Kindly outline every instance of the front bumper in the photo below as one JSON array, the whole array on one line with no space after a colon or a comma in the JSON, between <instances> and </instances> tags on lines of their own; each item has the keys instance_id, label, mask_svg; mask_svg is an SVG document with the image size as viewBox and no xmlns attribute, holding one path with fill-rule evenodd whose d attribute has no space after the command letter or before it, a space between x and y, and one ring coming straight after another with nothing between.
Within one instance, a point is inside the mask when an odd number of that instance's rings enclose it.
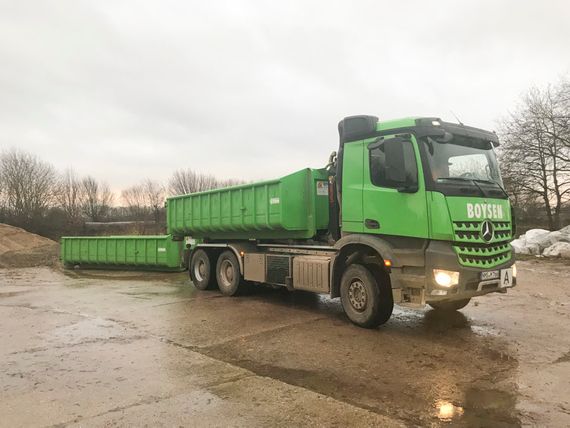
<instances>
[{"instance_id":1,"label":"front bumper","mask_svg":"<svg viewBox=\"0 0 570 428\"><path fill-rule=\"evenodd\" d=\"M431 241L428 246L425 253L425 303L443 301L458 300L486 294L493 292L505 292L507 287L501 287L499 279L483 281L480 278L481 272L485 270L499 270L511 267L515 262L513 254L509 261L500 265L485 269L465 267L459 264L458 257L456 253L449 242L439 241ZM451 287L442 287L435 282L433 274L433 269L442 269L459 272L459 283ZM444 295L435 295L431 293L435 290L444 290L448 292ZM516 278L513 278L511 287L516 286Z\"/></svg>"},{"instance_id":2,"label":"front bumper","mask_svg":"<svg viewBox=\"0 0 570 428\"><path fill-rule=\"evenodd\" d=\"M514 276L510 287L501 287L499 279L483 281L480 278L481 272L488 270L498 270L510 268L514 263L514 254L511 253L511 257L508 262L486 269L461 266L457 254L452 247L451 242L441 241L430 241L425 249L419 250L416 259L424 262L424 266L403 266L392 269L391 276L394 302L414 306L422 306L427 303L447 301L460 300L495 292L506 292L507 288L517 285ZM438 269L459 272L459 283L450 287L439 286L434 280L433 269Z\"/></svg>"}]
</instances>

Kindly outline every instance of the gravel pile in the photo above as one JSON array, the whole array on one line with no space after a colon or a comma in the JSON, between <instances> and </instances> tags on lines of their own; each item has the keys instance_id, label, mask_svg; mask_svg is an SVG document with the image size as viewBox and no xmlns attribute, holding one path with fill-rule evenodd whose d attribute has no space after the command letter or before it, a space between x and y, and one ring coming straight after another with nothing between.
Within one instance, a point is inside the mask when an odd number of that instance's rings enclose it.
<instances>
[{"instance_id":1,"label":"gravel pile","mask_svg":"<svg viewBox=\"0 0 570 428\"><path fill-rule=\"evenodd\" d=\"M57 262L59 255L59 244L47 238L28 232L23 229L0 223L0 268L6 268L27 267L53 265Z\"/></svg>"}]
</instances>

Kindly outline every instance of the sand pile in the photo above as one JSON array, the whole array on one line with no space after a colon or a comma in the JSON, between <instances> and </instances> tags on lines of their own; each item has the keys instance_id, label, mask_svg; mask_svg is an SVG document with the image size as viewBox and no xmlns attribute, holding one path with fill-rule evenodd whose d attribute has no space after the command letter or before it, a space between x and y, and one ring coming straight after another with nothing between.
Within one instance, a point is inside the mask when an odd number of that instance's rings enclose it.
<instances>
[{"instance_id":1,"label":"sand pile","mask_svg":"<svg viewBox=\"0 0 570 428\"><path fill-rule=\"evenodd\" d=\"M28 232L23 229L0 223L0 268L27 267L46 265L52 265L57 262L59 255L59 244L47 238Z\"/></svg>"}]
</instances>

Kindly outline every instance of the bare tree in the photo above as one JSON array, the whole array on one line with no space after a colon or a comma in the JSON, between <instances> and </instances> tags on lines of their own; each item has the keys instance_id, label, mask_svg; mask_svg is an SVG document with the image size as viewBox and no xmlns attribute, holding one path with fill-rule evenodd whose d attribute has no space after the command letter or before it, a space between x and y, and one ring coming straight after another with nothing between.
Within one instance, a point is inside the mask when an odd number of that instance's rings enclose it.
<instances>
[{"instance_id":1,"label":"bare tree","mask_svg":"<svg viewBox=\"0 0 570 428\"><path fill-rule=\"evenodd\" d=\"M81 218L82 212L82 202L84 198L82 194L83 190L82 182L77 176L73 169L69 168L59 177L56 195L56 201L67 216L72 221L77 221Z\"/></svg>"},{"instance_id":2,"label":"bare tree","mask_svg":"<svg viewBox=\"0 0 570 428\"><path fill-rule=\"evenodd\" d=\"M7 207L6 206L6 197L4 189L4 181L2 175L2 170L1 168L2 162L0 159L0 222L4 220L3 219L6 215L6 211Z\"/></svg>"},{"instance_id":3,"label":"bare tree","mask_svg":"<svg viewBox=\"0 0 570 428\"><path fill-rule=\"evenodd\" d=\"M100 183L92 177L88 176L81 181L82 195L82 209L84 214L92 221L102 221L107 214L113 202L114 197L107 183Z\"/></svg>"},{"instance_id":4,"label":"bare tree","mask_svg":"<svg viewBox=\"0 0 570 428\"><path fill-rule=\"evenodd\" d=\"M541 199L550 229L558 229L560 225L560 214L563 205L570 195L570 86L565 80L556 85L550 86L543 90L533 87L523 99L521 106L507 118L502 121L501 130L503 141L502 153L500 157L503 174L510 191L517 195L516 201Z\"/></svg>"},{"instance_id":5,"label":"bare tree","mask_svg":"<svg viewBox=\"0 0 570 428\"><path fill-rule=\"evenodd\" d=\"M160 184L153 180L147 179L142 184L145 196L146 202L152 211L155 222L158 226L160 219L160 211L164 204L166 193L163 185Z\"/></svg>"},{"instance_id":6,"label":"bare tree","mask_svg":"<svg viewBox=\"0 0 570 428\"><path fill-rule=\"evenodd\" d=\"M141 220L152 214L155 223L158 224L160 220L160 211L164 205L166 193L163 185L147 178L146 180L123 191L121 196L129 211L129 214L135 218Z\"/></svg>"},{"instance_id":7,"label":"bare tree","mask_svg":"<svg viewBox=\"0 0 570 428\"><path fill-rule=\"evenodd\" d=\"M125 204L128 211L129 215L135 219L141 220L147 217L149 209L146 204L143 186L139 184L130 187L122 191L121 195L122 199Z\"/></svg>"},{"instance_id":8,"label":"bare tree","mask_svg":"<svg viewBox=\"0 0 570 428\"><path fill-rule=\"evenodd\" d=\"M177 195L186 194L208 190L216 188L217 184L216 178L212 175L201 174L191 170L192 169L176 170L169 181L169 193L172 195Z\"/></svg>"},{"instance_id":9,"label":"bare tree","mask_svg":"<svg viewBox=\"0 0 570 428\"><path fill-rule=\"evenodd\" d=\"M218 184L215 188L222 188L240 185L247 183L243 180L235 179L226 179L218 182Z\"/></svg>"},{"instance_id":10,"label":"bare tree","mask_svg":"<svg viewBox=\"0 0 570 428\"><path fill-rule=\"evenodd\" d=\"M219 180L212 175L198 173L190 169L184 170L176 170L170 178L168 186L168 193L171 195L179 195L192 193L243 184L245 182L243 181L235 179Z\"/></svg>"},{"instance_id":11,"label":"bare tree","mask_svg":"<svg viewBox=\"0 0 570 428\"><path fill-rule=\"evenodd\" d=\"M35 220L44 216L47 210L53 204L57 176L53 167L49 164L40 160L34 155L15 149L0 154L0 179L3 203L6 214L12 218L14 223L27 227L31 226Z\"/></svg>"},{"instance_id":12,"label":"bare tree","mask_svg":"<svg viewBox=\"0 0 570 428\"><path fill-rule=\"evenodd\" d=\"M140 183L130 187L122 192L121 196L129 211L129 214L136 218L144 218L151 212L154 214L164 206L164 199L166 195L164 187L159 183L150 179L146 179Z\"/></svg>"}]
</instances>

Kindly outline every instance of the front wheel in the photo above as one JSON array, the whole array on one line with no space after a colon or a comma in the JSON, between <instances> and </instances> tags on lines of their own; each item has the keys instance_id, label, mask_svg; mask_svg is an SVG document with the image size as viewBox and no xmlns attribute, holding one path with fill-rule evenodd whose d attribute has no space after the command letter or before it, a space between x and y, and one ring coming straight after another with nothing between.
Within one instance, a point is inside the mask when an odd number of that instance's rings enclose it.
<instances>
[{"instance_id":1,"label":"front wheel","mask_svg":"<svg viewBox=\"0 0 570 428\"><path fill-rule=\"evenodd\" d=\"M432 308L436 310L449 312L456 311L463 308L469 304L470 298L452 301L434 302L428 303Z\"/></svg>"},{"instance_id":2,"label":"front wheel","mask_svg":"<svg viewBox=\"0 0 570 428\"><path fill-rule=\"evenodd\" d=\"M368 269L364 266L359 264L354 264L347 267L341 279L340 290L342 307L350 320L356 325L367 328L373 328L378 326L387 322L391 316L393 308L393 301L391 289L389 283L380 279L381 275L375 275Z\"/></svg>"}]
</instances>

